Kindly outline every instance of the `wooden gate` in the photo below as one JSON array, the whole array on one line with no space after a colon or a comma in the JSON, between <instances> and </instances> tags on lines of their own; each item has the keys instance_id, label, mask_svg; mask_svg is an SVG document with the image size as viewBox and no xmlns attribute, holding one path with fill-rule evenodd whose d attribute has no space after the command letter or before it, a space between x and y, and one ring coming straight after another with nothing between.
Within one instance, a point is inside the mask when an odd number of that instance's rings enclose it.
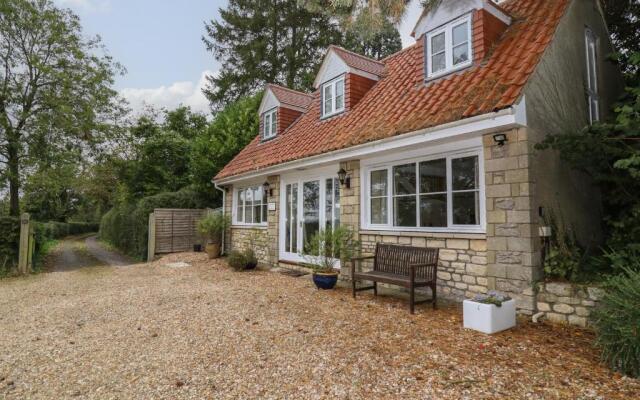
<instances>
[{"instance_id":1,"label":"wooden gate","mask_svg":"<svg viewBox=\"0 0 640 400\"><path fill-rule=\"evenodd\" d=\"M192 251L194 244L201 244L202 240L201 236L197 233L197 224L207 211L203 209L155 209L152 217L155 221L155 254L189 251Z\"/></svg>"}]
</instances>

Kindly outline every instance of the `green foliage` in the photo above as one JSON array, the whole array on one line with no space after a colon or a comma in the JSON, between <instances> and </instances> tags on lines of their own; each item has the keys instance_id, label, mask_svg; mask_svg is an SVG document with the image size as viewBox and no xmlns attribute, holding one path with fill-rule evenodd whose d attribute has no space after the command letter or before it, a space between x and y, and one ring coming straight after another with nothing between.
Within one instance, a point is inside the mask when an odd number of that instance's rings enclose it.
<instances>
[{"instance_id":1,"label":"green foliage","mask_svg":"<svg viewBox=\"0 0 640 400\"><path fill-rule=\"evenodd\" d=\"M230 224L230 220L228 216L221 213L213 212L215 213L209 213L200 220L197 225L198 232L202 235L208 238L210 242L216 244L220 243L222 235L229 226Z\"/></svg>"},{"instance_id":2,"label":"green foliage","mask_svg":"<svg viewBox=\"0 0 640 400\"><path fill-rule=\"evenodd\" d=\"M583 249L579 246L570 228L566 226L562 220L557 218L553 214L549 214L546 218L545 224L551 227L552 236L549 241L549 245L545 256L543 265L546 278L576 281L583 275L584 253Z\"/></svg>"},{"instance_id":3,"label":"green foliage","mask_svg":"<svg viewBox=\"0 0 640 400\"><path fill-rule=\"evenodd\" d=\"M6 275L17 265L18 259L18 252L20 236L20 219L16 217L0 217L0 278Z\"/></svg>"},{"instance_id":4,"label":"green foliage","mask_svg":"<svg viewBox=\"0 0 640 400\"><path fill-rule=\"evenodd\" d=\"M297 0L286 0L275 2L244 0L230 0L227 7L220 10L220 21L213 20L206 24L206 34L202 38L208 50L222 66L220 73L214 76L209 76L205 94L215 109L221 109L226 103L237 100L241 97L254 94L268 83L278 83L294 89L309 89L311 80L309 76L314 74L327 46L340 42L340 33L331 17L323 13L309 10L299 4Z\"/></svg>"},{"instance_id":5,"label":"green foliage","mask_svg":"<svg viewBox=\"0 0 640 400\"><path fill-rule=\"evenodd\" d=\"M167 192L143 198L136 202L122 202L118 203L102 217L99 232L100 238L126 254L139 259L145 259L147 251L148 229L148 218L155 208L206 208L207 202L193 188L187 187L175 192Z\"/></svg>"},{"instance_id":6,"label":"green foliage","mask_svg":"<svg viewBox=\"0 0 640 400\"><path fill-rule=\"evenodd\" d=\"M227 258L227 262L231 268L237 271L241 271L245 269L248 262L247 255L246 257L245 253L237 250L232 250L229 254Z\"/></svg>"},{"instance_id":7,"label":"green foliage","mask_svg":"<svg viewBox=\"0 0 640 400\"><path fill-rule=\"evenodd\" d=\"M623 71L629 75L629 77L636 76L639 70L637 63L633 63L630 59L634 53L640 52L640 17L640 1L636 0L604 0L602 3L608 27L614 46L619 52L617 56Z\"/></svg>"},{"instance_id":8,"label":"green foliage","mask_svg":"<svg viewBox=\"0 0 640 400\"><path fill-rule=\"evenodd\" d=\"M593 319L597 335L597 345L602 349L602 358L612 369L636 378L640 378L640 258L636 258L633 263L620 274L612 277L607 282L605 288L606 292L598 308L594 310Z\"/></svg>"},{"instance_id":9,"label":"green foliage","mask_svg":"<svg viewBox=\"0 0 640 400\"><path fill-rule=\"evenodd\" d=\"M252 140L256 137L259 127L259 121L258 110L262 97L261 93L255 96L243 98L233 103L228 104L224 109L217 113L213 121L206 130L193 141L190 157L190 169L194 183L200 192L219 193L214 189L211 179L240 151Z\"/></svg>"},{"instance_id":10,"label":"green foliage","mask_svg":"<svg viewBox=\"0 0 640 400\"><path fill-rule=\"evenodd\" d=\"M551 148L559 151L562 158L575 168L588 174L600 188L606 226L607 248L616 252L620 258L625 253L630 254L625 258L630 259L640 251L640 175L640 110L640 81L629 81L634 85L626 87L626 94L615 107L613 118L608 121L585 128L580 134L571 133L548 136L537 148L541 150ZM591 264L609 269L606 257ZM640 52L630 57L634 65L640 65Z\"/></svg>"},{"instance_id":11,"label":"green foliage","mask_svg":"<svg viewBox=\"0 0 640 400\"><path fill-rule=\"evenodd\" d=\"M402 49L402 43L400 34L394 25L386 20L380 30L372 34L366 34L361 30L354 29L347 31L343 44L345 48L368 57L379 60L395 53Z\"/></svg>"},{"instance_id":12,"label":"green foliage","mask_svg":"<svg viewBox=\"0 0 640 400\"><path fill-rule=\"evenodd\" d=\"M335 229L324 229L319 231L308 240L304 247L304 252L300 254L305 260L305 264L317 272L322 272L326 273L335 271L335 267L339 261L342 263L348 262L359 249L360 243L354 239L353 233L348 227L341 226Z\"/></svg>"}]
</instances>

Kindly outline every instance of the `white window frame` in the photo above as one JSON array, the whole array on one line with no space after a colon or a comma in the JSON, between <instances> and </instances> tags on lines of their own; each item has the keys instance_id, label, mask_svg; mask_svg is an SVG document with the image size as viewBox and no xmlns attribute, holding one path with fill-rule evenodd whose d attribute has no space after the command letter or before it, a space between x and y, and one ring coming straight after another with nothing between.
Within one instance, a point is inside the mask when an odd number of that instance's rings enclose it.
<instances>
[{"instance_id":1,"label":"white window frame","mask_svg":"<svg viewBox=\"0 0 640 400\"><path fill-rule=\"evenodd\" d=\"M263 140L271 139L277 135L277 108L274 108L265 112L263 115ZM275 122L275 128L274 125L274 120ZM269 123L266 121L269 120Z\"/></svg>"},{"instance_id":2,"label":"white window frame","mask_svg":"<svg viewBox=\"0 0 640 400\"><path fill-rule=\"evenodd\" d=\"M232 225L237 226L267 227L268 207L268 200L265 195L264 190L261 184L256 184L254 185L246 185L248 186L234 188L233 192L232 209ZM260 204L260 209L264 214L260 223L248 222L245 221L245 215L247 206L246 203L246 193L245 198L242 208L242 216L238 215L238 211L239 193L245 191L245 193L248 189L255 190L259 190L262 194L262 200ZM267 205L266 210L265 209L265 205Z\"/></svg>"},{"instance_id":3,"label":"white window frame","mask_svg":"<svg viewBox=\"0 0 640 400\"><path fill-rule=\"evenodd\" d=\"M432 232L455 233L486 233L486 218L484 168L483 148L475 148L464 151L457 151L403 159L399 158L383 163L366 166L362 170L361 180L363 184L361 193L363 198L361 210L362 215L361 219L362 229L371 230L402 232ZM420 227L420 180L418 167L420 162L436 160L439 159L446 159L447 181L447 227ZM394 222L393 167L399 165L416 163L416 226L394 226ZM453 225L453 193L477 190L479 197L479 225ZM387 170L387 222L383 224L371 224L371 192L370 177L371 171ZM452 183L452 160L472 156L478 156L478 188L474 190L453 190Z\"/></svg>"},{"instance_id":4,"label":"white window frame","mask_svg":"<svg viewBox=\"0 0 640 400\"><path fill-rule=\"evenodd\" d=\"M473 63L473 39L471 14L469 14L450 22L443 26L426 34L425 37L425 44L426 50L425 54L427 70L427 78L430 79L436 78L467 67ZM453 66L453 28L464 23L467 23L467 31L468 39L467 43L469 59L466 61ZM442 33L445 33L445 69L435 72L432 71L432 57L431 38Z\"/></svg>"},{"instance_id":5,"label":"white window frame","mask_svg":"<svg viewBox=\"0 0 640 400\"><path fill-rule=\"evenodd\" d=\"M600 102L598 86L598 36L589 28L585 28L585 55L587 72L586 79L586 87L588 106L589 123L592 124L600 120ZM595 87L591 87L592 77ZM590 76L594 70L594 77ZM589 57L593 53L593 58Z\"/></svg>"},{"instance_id":6,"label":"white window frame","mask_svg":"<svg viewBox=\"0 0 640 400\"><path fill-rule=\"evenodd\" d=\"M329 117L340 113L345 110L346 102L346 83L345 76L341 75L336 78L325 83L321 87L321 112L322 118ZM343 91L342 98L343 96L342 106L338 109L336 105L336 87L338 82L342 82ZM325 87L331 87L331 112L325 113Z\"/></svg>"}]
</instances>

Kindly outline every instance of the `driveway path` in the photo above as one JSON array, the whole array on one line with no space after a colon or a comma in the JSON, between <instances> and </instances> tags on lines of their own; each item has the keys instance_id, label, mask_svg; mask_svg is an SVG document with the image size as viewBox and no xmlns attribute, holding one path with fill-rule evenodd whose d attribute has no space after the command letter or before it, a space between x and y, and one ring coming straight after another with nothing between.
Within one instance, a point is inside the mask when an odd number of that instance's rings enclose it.
<instances>
[{"instance_id":1,"label":"driveway path","mask_svg":"<svg viewBox=\"0 0 640 400\"><path fill-rule=\"evenodd\" d=\"M80 268L100 266L125 266L135 263L131 259L117 252L107 249L97 241L96 236L80 236L64 239L53 252L48 259L49 270L57 272L75 270Z\"/></svg>"}]
</instances>

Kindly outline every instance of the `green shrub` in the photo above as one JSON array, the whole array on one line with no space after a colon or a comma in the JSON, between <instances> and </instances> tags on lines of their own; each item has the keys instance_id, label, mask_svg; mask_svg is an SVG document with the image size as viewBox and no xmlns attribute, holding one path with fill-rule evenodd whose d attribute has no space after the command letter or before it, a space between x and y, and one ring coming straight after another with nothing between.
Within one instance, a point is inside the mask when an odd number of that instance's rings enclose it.
<instances>
[{"instance_id":1,"label":"green shrub","mask_svg":"<svg viewBox=\"0 0 640 400\"><path fill-rule=\"evenodd\" d=\"M624 269L624 273L610 278L605 285L606 292L598 308L594 311L593 318L594 324L597 334L597 345L602 349L602 358L612 369L634 377L640 377L640 259L636 259L631 267Z\"/></svg>"},{"instance_id":2,"label":"green shrub","mask_svg":"<svg viewBox=\"0 0 640 400\"><path fill-rule=\"evenodd\" d=\"M229 217L220 213L209 213L200 220L198 222L197 228L199 233L207 238L210 243L219 244L221 241L222 235L230 224L230 220Z\"/></svg>"},{"instance_id":3,"label":"green shrub","mask_svg":"<svg viewBox=\"0 0 640 400\"><path fill-rule=\"evenodd\" d=\"M246 256L243 252L236 250L231 250L227 258L227 261L230 267L237 271L244 270L247 264L248 260Z\"/></svg>"},{"instance_id":4,"label":"green shrub","mask_svg":"<svg viewBox=\"0 0 640 400\"><path fill-rule=\"evenodd\" d=\"M18 260L18 253L20 233L20 219L15 217L0 217L0 276L3 276L10 272L17 264Z\"/></svg>"},{"instance_id":5,"label":"green shrub","mask_svg":"<svg viewBox=\"0 0 640 400\"><path fill-rule=\"evenodd\" d=\"M145 259L147 252L148 228L148 218L155 208L206 208L206 202L199 196L197 191L191 188L185 188L175 192L161 193L153 196L145 197L134 203L121 203L115 206L102 217L99 232L101 239L112 245L121 251L138 259Z\"/></svg>"}]
</instances>

